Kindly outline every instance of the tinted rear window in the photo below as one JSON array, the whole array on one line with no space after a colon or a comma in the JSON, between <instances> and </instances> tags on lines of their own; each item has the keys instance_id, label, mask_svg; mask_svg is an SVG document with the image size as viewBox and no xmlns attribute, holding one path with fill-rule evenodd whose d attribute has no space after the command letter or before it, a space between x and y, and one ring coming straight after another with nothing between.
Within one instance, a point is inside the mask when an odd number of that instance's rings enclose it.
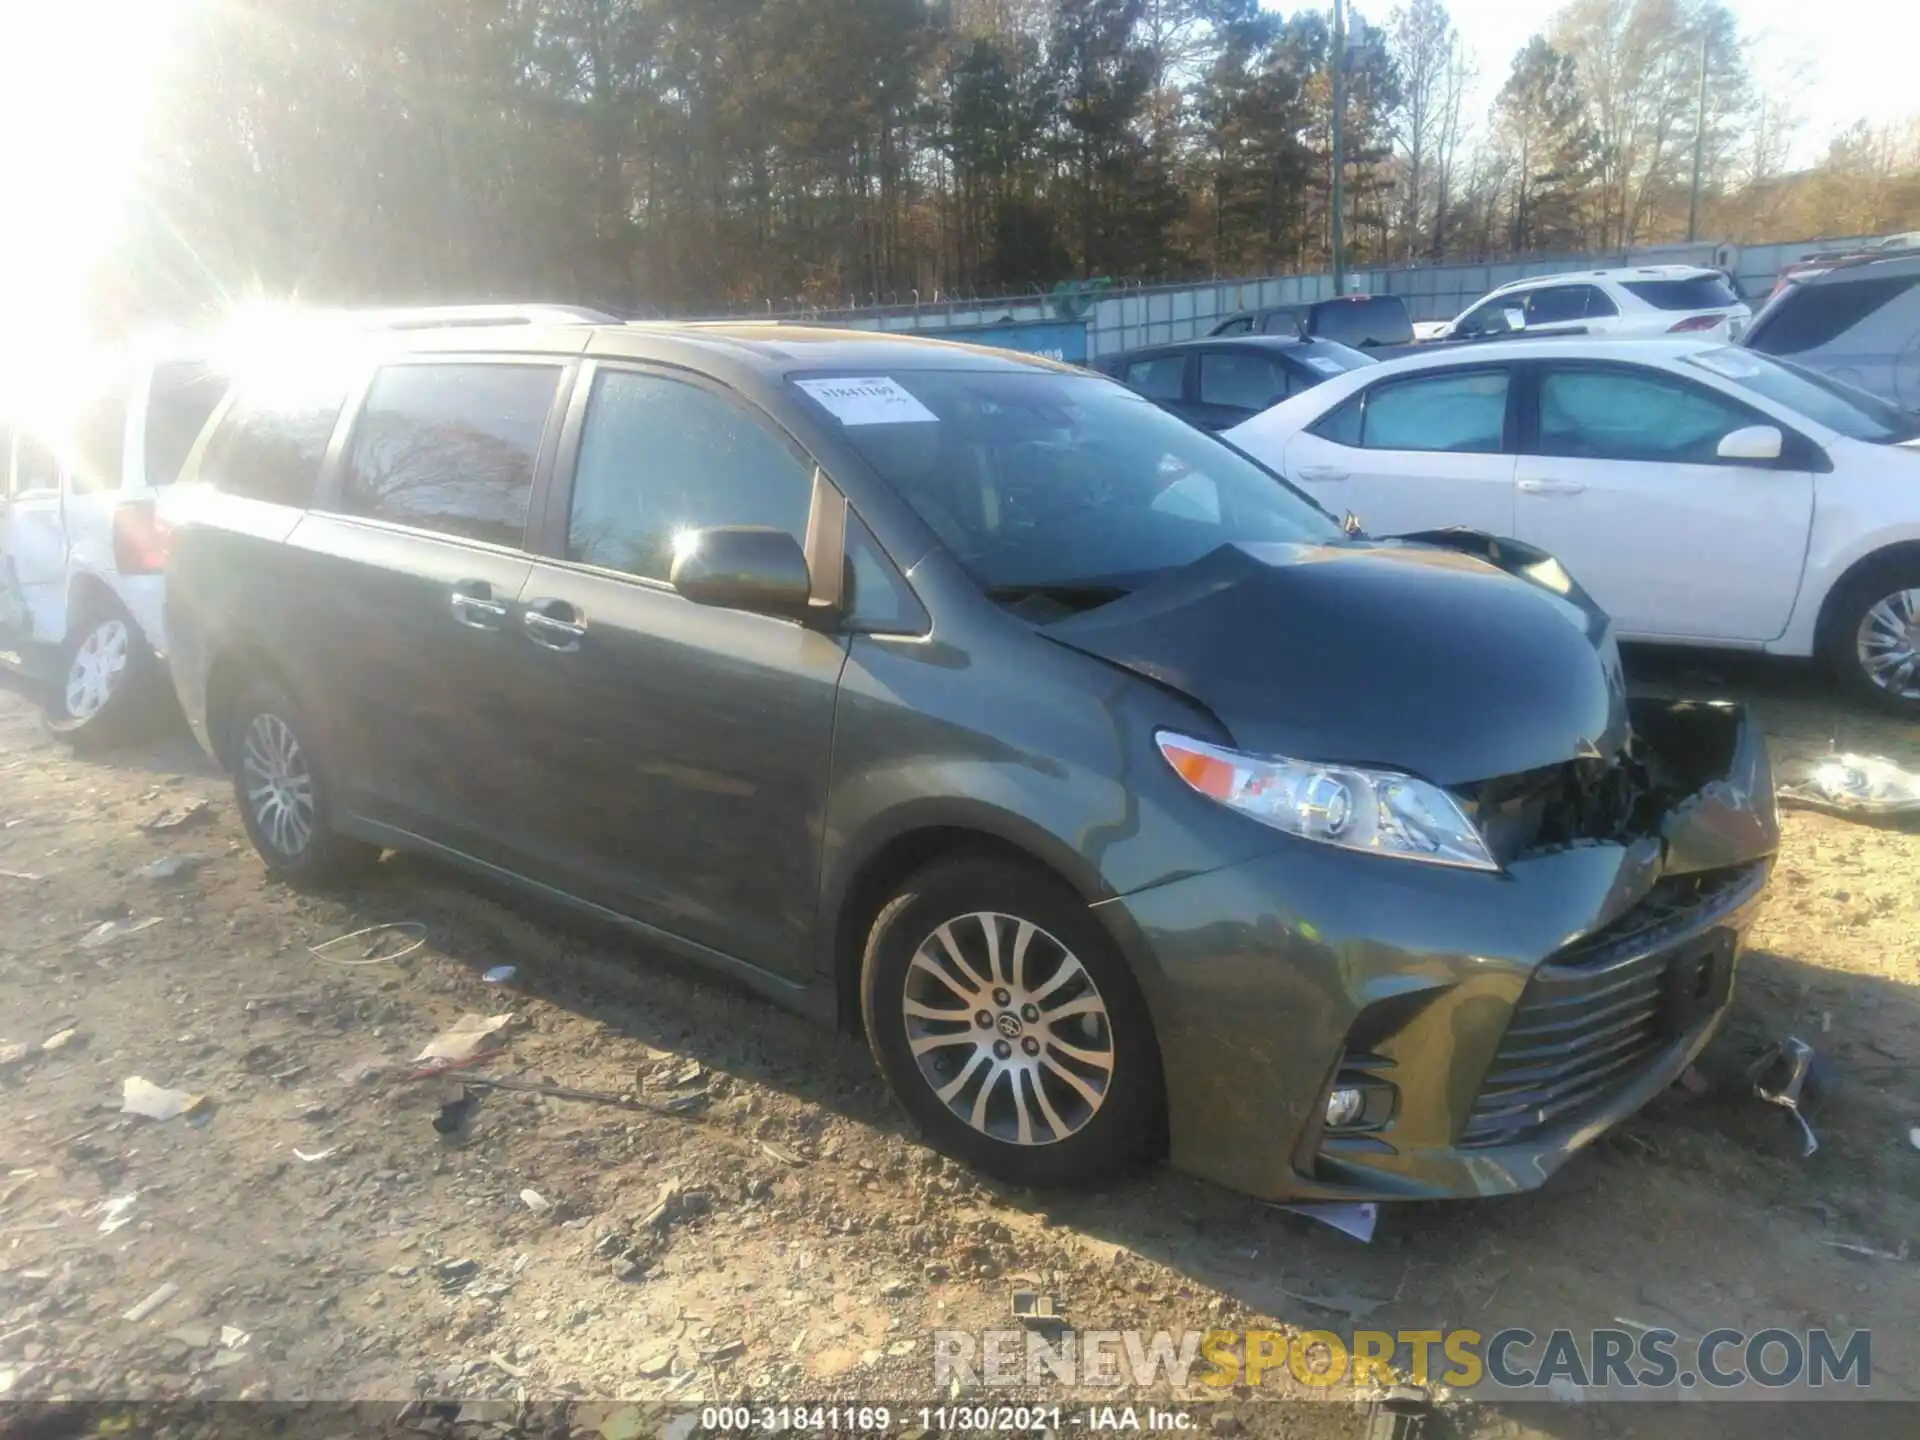
<instances>
[{"instance_id":1,"label":"tinted rear window","mask_svg":"<svg viewBox=\"0 0 1920 1440\"><path fill-rule=\"evenodd\" d=\"M148 484L155 487L172 483L177 477L195 440L227 390L231 378L207 363L191 361L166 362L155 367L149 393L145 441L145 462Z\"/></svg>"},{"instance_id":2,"label":"tinted rear window","mask_svg":"<svg viewBox=\"0 0 1920 1440\"><path fill-rule=\"evenodd\" d=\"M1706 275L1682 279L1631 281L1622 282L1624 289L1655 308L1667 311L1689 311L1719 309L1740 303L1739 298L1725 278L1718 275Z\"/></svg>"},{"instance_id":3,"label":"tinted rear window","mask_svg":"<svg viewBox=\"0 0 1920 1440\"><path fill-rule=\"evenodd\" d=\"M342 503L345 512L512 547L524 543L536 459L562 374L557 364L424 363L390 366L376 376L355 429L343 480Z\"/></svg>"},{"instance_id":4,"label":"tinted rear window","mask_svg":"<svg viewBox=\"0 0 1920 1440\"><path fill-rule=\"evenodd\" d=\"M1314 337L1356 347L1412 343L1413 335L1410 318L1402 300L1396 296L1371 296L1321 302L1312 308L1311 331Z\"/></svg>"},{"instance_id":5,"label":"tinted rear window","mask_svg":"<svg viewBox=\"0 0 1920 1440\"><path fill-rule=\"evenodd\" d=\"M223 492L265 502L303 507L310 505L330 438L346 398L347 382L341 375L310 372L276 376L253 375L241 382L233 402L208 440L196 476Z\"/></svg>"},{"instance_id":6,"label":"tinted rear window","mask_svg":"<svg viewBox=\"0 0 1920 1440\"><path fill-rule=\"evenodd\" d=\"M77 492L94 492L119 489L123 482L124 442L128 400L131 388L129 375L118 373L85 396L75 421L71 439L70 460L70 485Z\"/></svg>"},{"instance_id":7,"label":"tinted rear window","mask_svg":"<svg viewBox=\"0 0 1920 1440\"><path fill-rule=\"evenodd\" d=\"M1900 277L1886 277L1815 286L1795 286L1778 299L1746 339L1747 346L1764 353L1791 356L1819 349L1920 286L1920 274ZM1916 314L1916 328L1920 330L1920 314Z\"/></svg>"}]
</instances>

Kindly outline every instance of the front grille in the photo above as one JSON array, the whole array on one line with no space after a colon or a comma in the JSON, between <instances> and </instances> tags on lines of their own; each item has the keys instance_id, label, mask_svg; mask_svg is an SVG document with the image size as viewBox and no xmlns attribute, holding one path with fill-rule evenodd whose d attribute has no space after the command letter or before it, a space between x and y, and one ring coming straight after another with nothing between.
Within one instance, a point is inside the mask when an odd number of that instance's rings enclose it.
<instances>
[{"instance_id":1,"label":"front grille","mask_svg":"<svg viewBox=\"0 0 1920 1440\"><path fill-rule=\"evenodd\" d=\"M1538 968L1522 994L1460 1138L1463 1146L1501 1145L1566 1116L1630 1081L1664 1042L1662 1012L1668 970L1676 958L1717 942L1712 927L1757 892L1766 877L1764 863L1660 881L1639 905L1601 931L1561 950Z\"/></svg>"}]
</instances>

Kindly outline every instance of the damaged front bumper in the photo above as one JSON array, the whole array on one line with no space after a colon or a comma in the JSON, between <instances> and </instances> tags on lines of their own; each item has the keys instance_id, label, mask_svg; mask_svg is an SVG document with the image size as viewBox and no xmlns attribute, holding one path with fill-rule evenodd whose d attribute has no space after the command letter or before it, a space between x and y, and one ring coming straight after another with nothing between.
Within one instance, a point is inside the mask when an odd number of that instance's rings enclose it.
<instances>
[{"instance_id":1,"label":"damaged front bumper","mask_svg":"<svg viewBox=\"0 0 1920 1440\"><path fill-rule=\"evenodd\" d=\"M1147 980L1160 1028L1174 1164L1263 1198L1375 1200L1487 1196L1529 1189L1672 1082L1707 1042L1727 1009L1739 956L1779 843L1770 769L1760 730L1735 706L1635 703L1632 718L1646 761L1639 800L1656 793L1665 806L1616 839L1580 834L1519 846L1496 875L1356 855L1294 841L1260 858L1105 902L1098 908ZM1363 1092L1361 1121L1337 1132L1324 1127L1327 1094L1335 1085Z\"/></svg>"}]
</instances>

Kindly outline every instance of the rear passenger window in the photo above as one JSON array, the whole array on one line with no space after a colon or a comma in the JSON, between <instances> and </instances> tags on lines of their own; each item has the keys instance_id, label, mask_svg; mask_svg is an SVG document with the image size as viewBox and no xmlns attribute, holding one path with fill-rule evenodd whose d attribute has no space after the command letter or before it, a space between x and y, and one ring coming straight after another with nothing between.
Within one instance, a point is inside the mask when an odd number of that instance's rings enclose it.
<instances>
[{"instance_id":1,"label":"rear passenger window","mask_svg":"<svg viewBox=\"0 0 1920 1440\"><path fill-rule=\"evenodd\" d=\"M1278 365L1263 355L1246 351L1223 350L1215 352L1202 352L1199 358L1199 399L1201 403L1254 412L1264 410L1287 395L1287 373Z\"/></svg>"},{"instance_id":2,"label":"rear passenger window","mask_svg":"<svg viewBox=\"0 0 1920 1440\"><path fill-rule=\"evenodd\" d=\"M1123 382L1130 388L1150 399L1179 401L1182 397L1186 361L1184 355L1168 355L1137 361L1127 366Z\"/></svg>"},{"instance_id":3,"label":"rear passenger window","mask_svg":"<svg viewBox=\"0 0 1920 1440\"><path fill-rule=\"evenodd\" d=\"M1362 448L1430 452L1499 453L1502 449L1508 380L1505 370L1424 377L1378 385L1367 394L1360 440Z\"/></svg>"},{"instance_id":4,"label":"rear passenger window","mask_svg":"<svg viewBox=\"0 0 1920 1440\"><path fill-rule=\"evenodd\" d=\"M12 494L16 497L36 492L57 491L60 485L61 467L59 457L53 448L22 431L16 435L13 457Z\"/></svg>"},{"instance_id":5,"label":"rear passenger window","mask_svg":"<svg viewBox=\"0 0 1920 1440\"><path fill-rule=\"evenodd\" d=\"M345 380L303 373L297 376L253 375L239 383L233 402L207 440L195 475L222 492L259 501L305 508L312 503L321 465L347 393Z\"/></svg>"},{"instance_id":6,"label":"rear passenger window","mask_svg":"<svg viewBox=\"0 0 1920 1440\"><path fill-rule=\"evenodd\" d=\"M651 374L607 370L597 378L587 414L572 495L568 552L571 559L654 580L669 579L676 537L687 531L716 526L760 526L782 530L804 545L812 492L812 466L740 404L700 387Z\"/></svg>"},{"instance_id":7,"label":"rear passenger window","mask_svg":"<svg viewBox=\"0 0 1920 1440\"><path fill-rule=\"evenodd\" d=\"M119 376L85 396L73 428L69 480L72 490L82 493L116 490L122 487L125 433L130 385L126 377Z\"/></svg>"},{"instance_id":8,"label":"rear passenger window","mask_svg":"<svg viewBox=\"0 0 1920 1440\"><path fill-rule=\"evenodd\" d=\"M343 479L342 509L347 513L516 548L524 544L536 460L563 372L555 365L471 363L400 364L383 369L375 377L356 423Z\"/></svg>"}]
</instances>

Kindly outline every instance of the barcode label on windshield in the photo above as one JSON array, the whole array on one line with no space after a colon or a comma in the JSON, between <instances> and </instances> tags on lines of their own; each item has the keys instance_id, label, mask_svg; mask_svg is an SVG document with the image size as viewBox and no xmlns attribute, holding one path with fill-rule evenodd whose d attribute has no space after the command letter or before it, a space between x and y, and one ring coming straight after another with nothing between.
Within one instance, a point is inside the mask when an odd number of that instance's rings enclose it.
<instances>
[{"instance_id":1,"label":"barcode label on windshield","mask_svg":"<svg viewBox=\"0 0 1920 1440\"><path fill-rule=\"evenodd\" d=\"M889 376L799 380L793 382L847 426L924 422L937 422L938 417Z\"/></svg>"}]
</instances>

